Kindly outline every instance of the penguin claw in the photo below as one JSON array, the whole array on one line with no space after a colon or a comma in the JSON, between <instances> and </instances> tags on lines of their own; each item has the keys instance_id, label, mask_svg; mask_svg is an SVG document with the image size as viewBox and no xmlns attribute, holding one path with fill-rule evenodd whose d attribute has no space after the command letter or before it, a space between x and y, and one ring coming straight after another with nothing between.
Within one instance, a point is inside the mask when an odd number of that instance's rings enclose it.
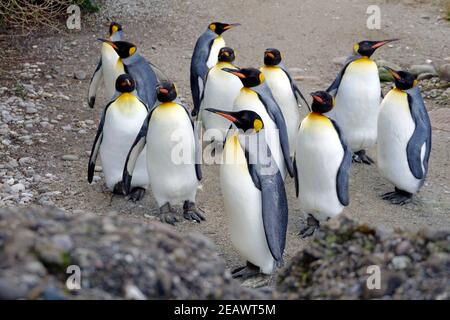
<instances>
[{"instance_id":1,"label":"penguin claw","mask_svg":"<svg viewBox=\"0 0 450 320\"><path fill-rule=\"evenodd\" d=\"M398 205L402 206L411 202L412 202L412 194L402 190L396 188L395 192L390 192L386 193L381 196L383 200L389 201L392 204Z\"/></svg>"},{"instance_id":2,"label":"penguin claw","mask_svg":"<svg viewBox=\"0 0 450 320\"><path fill-rule=\"evenodd\" d=\"M300 230L299 235L302 239L304 239L313 235L316 230L319 229L320 225L320 222L311 215L309 215L307 219L307 225L303 228Z\"/></svg>"},{"instance_id":3,"label":"penguin claw","mask_svg":"<svg viewBox=\"0 0 450 320\"><path fill-rule=\"evenodd\" d=\"M167 203L160 208L160 212L159 217L161 222L166 223L173 225L175 225L175 223L179 221L177 217L177 212L173 209L171 207L169 203Z\"/></svg>"},{"instance_id":4,"label":"penguin claw","mask_svg":"<svg viewBox=\"0 0 450 320\"><path fill-rule=\"evenodd\" d=\"M134 202L140 201L144 197L145 193L146 190L144 188L136 187L137 188L133 188L129 196L128 200Z\"/></svg>"},{"instance_id":5,"label":"penguin claw","mask_svg":"<svg viewBox=\"0 0 450 320\"><path fill-rule=\"evenodd\" d=\"M236 279L237 278L247 279L256 276L260 274L260 268L248 262L246 266L239 267L231 271L232 278Z\"/></svg>"},{"instance_id":6,"label":"penguin claw","mask_svg":"<svg viewBox=\"0 0 450 320\"><path fill-rule=\"evenodd\" d=\"M113 194L120 195L125 195L123 183L121 181L119 182L114 186L113 190Z\"/></svg>"},{"instance_id":7,"label":"penguin claw","mask_svg":"<svg viewBox=\"0 0 450 320\"><path fill-rule=\"evenodd\" d=\"M196 206L194 202L186 201L185 202L183 206L183 211L184 209L183 215L186 220L195 221L198 223L202 223L200 222L206 220L204 216L202 215L204 214L203 210L202 210Z\"/></svg>"},{"instance_id":8,"label":"penguin claw","mask_svg":"<svg viewBox=\"0 0 450 320\"><path fill-rule=\"evenodd\" d=\"M357 152L355 152L352 156L353 163L354 162L359 163L363 163L369 165L373 164L375 163L373 159L372 159L366 154L365 150L361 150Z\"/></svg>"}]
</instances>

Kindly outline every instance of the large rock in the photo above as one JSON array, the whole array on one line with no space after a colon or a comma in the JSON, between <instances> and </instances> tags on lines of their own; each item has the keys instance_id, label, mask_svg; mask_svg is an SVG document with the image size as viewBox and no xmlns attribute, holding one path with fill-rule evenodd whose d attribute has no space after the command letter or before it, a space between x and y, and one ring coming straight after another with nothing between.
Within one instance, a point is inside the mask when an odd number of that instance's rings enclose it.
<instances>
[{"instance_id":1,"label":"large rock","mask_svg":"<svg viewBox=\"0 0 450 320\"><path fill-rule=\"evenodd\" d=\"M278 276L274 298L305 299L363 299L379 298L402 299L450 299L450 231L440 231L440 232L425 230L415 233L399 231L391 233L381 229L376 230L365 225L361 225L342 215L339 219L331 221L323 227L309 246L297 254L287 266ZM376 265L381 269L380 289L369 289L367 282L370 275L367 271L367 267Z\"/></svg>"},{"instance_id":2,"label":"large rock","mask_svg":"<svg viewBox=\"0 0 450 320\"><path fill-rule=\"evenodd\" d=\"M32 299L114 299L118 298L139 299L252 299L265 297L265 293L241 287L239 282L233 280L210 240L199 234L182 235L170 226L155 222L147 222L137 221L131 217L112 214L103 216L92 214L70 214L54 209L30 208L12 208L0 210L0 298L13 299L25 298ZM81 270L81 290L69 291L66 287L66 280L70 274L66 274L68 265L77 265Z\"/></svg>"},{"instance_id":3,"label":"large rock","mask_svg":"<svg viewBox=\"0 0 450 320\"><path fill-rule=\"evenodd\" d=\"M434 66L430 64L426 64L422 65L411 65L408 71L412 73L413 75L418 76L421 74L432 74L437 76L438 75Z\"/></svg>"},{"instance_id":4,"label":"large rock","mask_svg":"<svg viewBox=\"0 0 450 320\"><path fill-rule=\"evenodd\" d=\"M439 66L437 71L438 71L439 76L441 80L445 81L450 82L450 64L445 64L440 66Z\"/></svg>"}]
</instances>

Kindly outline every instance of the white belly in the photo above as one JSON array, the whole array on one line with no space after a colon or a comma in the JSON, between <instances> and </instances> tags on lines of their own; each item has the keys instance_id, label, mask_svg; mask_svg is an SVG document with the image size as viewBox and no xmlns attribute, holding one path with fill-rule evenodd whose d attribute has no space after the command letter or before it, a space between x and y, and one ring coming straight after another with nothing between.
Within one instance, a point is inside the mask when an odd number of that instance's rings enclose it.
<instances>
[{"instance_id":1,"label":"white belly","mask_svg":"<svg viewBox=\"0 0 450 320\"><path fill-rule=\"evenodd\" d=\"M195 143L193 130L188 116L185 110L179 105L174 103L160 105L153 113L149 125L147 136L147 149L148 171L151 189L159 207L167 203L174 205L186 200L194 202L198 185L195 169Z\"/></svg>"},{"instance_id":2,"label":"white belly","mask_svg":"<svg viewBox=\"0 0 450 320\"><path fill-rule=\"evenodd\" d=\"M336 176L343 158L344 152L338 136L331 123L327 123L323 120L310 121L307 116L303 121L299 130L296 151L296 162L298 175L299 189L299 201L301 209L307 214L312 214L319 222L335 216L342 212L343 207L337 196L336 183Z\"/></svg>"},{"instance_id":3,"label":"white belly","mask_svg":"<svg viewBox=\"0 0 450 320\"><path fill-rule=\"evenodd\" d=\"M354 152L371 147L375 144L377 137L377 121L381 97L380 98L381 90L377 66L372 60L366 59L361 59L350 64L345 72L336 96L336 104L332 114L342 131L350 147Z\"/></svg>"},{"instance_id":4,"label":"white belly","mask_svg":"<svg viewBox=\"0 0 450 320\"><path fill-rule=\"evenodd\" d=\"M119 60L119 56L117 54L111 46L107 44L103 44L102 51L102 67L104 79L105 91L106 96L108 101L112 98L116 91L115 87L115 83L118 76L125 73L123 65Z\"/></svg>"},{"instance_id":5,"label":"white belly","mask_svg":"<svg viewBox=\"0 0 450 320\"><path fill-rule=\"evenodd\" d=\"M221 48L225 47L225 43L224 39L220 36L218 36L214 41L211 47L210 53L207 62L207 67L210 68L211 68L217 64L218 58L218 54Z\"/></svg>"},{"instance_id":6,"label":"white belly","mask_svg":"<svg viewBox=\"0 0 450 320\"><path fill-rule=\"evenodd\" d=\"M218 115L204 110L206 108L214 108L226 111L233 111L233 103L242 88L242 83L237 77L221 70L221 68L228 67L232 67L231 63L226 66L220 63L218 65L214 66L208 75L207 82L205 87L204 96L200 108L200 117L203 127L206 131L204 136L209 138L210 137L214 137L216 141L223 141L226 136L226 133L231 124L229 121Z\"/></svg>"},{"instance_id":7,"label":"white belly","mask_svg":"<svg viewBox=\"0 0 450 320\"><path fill-rule=\"evenodd\" d=\"M224 163L220 168L220 176L221 188L224 199L225 210L229 218L231 238L232 243L242 257L244 259L261 268L262 272L269 274L274 270L274 261L267 243L265 232L263 224L261 203L261 192L255 187L247 169L247 165L244 153L235 136L229 138L224 149Z\"/></svg>"},{"instance_id":8,"label":"white belly","mask_svg":"<svg viewBox=\"0 0 450 320\"><path fill-rule=\"evenodd\" d=\"M381 175L400 189L412 193L416 193L420 186L420 181L414 177L409 168L406 149L408 142L414 131L415 127L410 111L406 93L396 89L388 93L382 103L378 121L378 140L377 153L378 159L377 163Z\"/></svg>"},{"instance_id":9,"label":"white belly","mask_svg":"<svg viewBox=\"0 0 450 320\"><path fill-rule=\"evenodd\" d=\"M299 108L297 104L297 101L292 90L291 84L285 72L280 68L270 68L264 67L262 69L267 83L272 92L272 93L282 112L286 123L291 157L294 155L297 134L300 122L300 117Z\"/></svg>"},{"instance_id":10,"label":"white belly","mask_svg":"<svg viewBox=\"0 0 450 320\"><path fill-rule=\"evenodd\" d=\"M250 110L256 112L260 116L263 121L264 125L264 131L266 142L270 149L273 157L280 171L282 177L285 178L287 173L285 163L284 157L282 152L278 128L275 123L270 117L265 108L265 107L254 92L249 89L244 88L240 92L234 103L234 111L245 110Z\"/></svg>"},{"instance_id":11,"label":"white belly","mask_svg":"<svg viewBox=\"0 0 450 320\"><path fill-rule=\"evenodd\" d=\"M140 130L141 126L147 115L147 110L141 103L132 105L132 112L125 112L117 106L116 101L108 109L103 130L103 138L99 152L107 187L112 190L116 184L122 180L123 171L127 155ZM134 170L131 185L133 187L140 187L147 188L148 184L148 176L146 168L146 154L144 149L139 156Z\"/></svg>"}]
</instances>

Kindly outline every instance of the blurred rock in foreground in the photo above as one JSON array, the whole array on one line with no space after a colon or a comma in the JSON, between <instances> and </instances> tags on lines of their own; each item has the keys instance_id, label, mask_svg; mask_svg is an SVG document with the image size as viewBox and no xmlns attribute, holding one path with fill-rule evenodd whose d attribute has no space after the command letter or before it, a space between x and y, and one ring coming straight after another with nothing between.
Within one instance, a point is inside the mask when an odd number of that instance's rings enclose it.
<instances>
[{"instance_id":1,"label":"blurred rock in foreground","mask_svg":"<svg viewBox=\"0 0 450 320\"><path fill-rule=\"evenodd\" d=\"M326 224L309 246L297 254L278 277L275 298L304 299L368 299L375 298L398 299L450 299L450 232L446 231L439 232L426 230L415 233L409 233L398 230L393 233L389 233L380 229L375 230L365 225L358 224L343 216ZM366 285L368 277L367 266L378 265L381 271L381 289L369 290Z\"/></svg>"},{"instance_id":2,"label":"blurred rock in foreground","mask_svg":"<svg viewBox=\"0 0 450 320\"><path fill-rule=\"evenodd\" d=\"M212 243L202 235L196 234L182 235L169 226L158 223L142 223L132 218L113 214L106 216L90 214L70 214L54 209L30 208L0 209L0 299L122 299L248 299L263 298L262 294L240 286L225 269L225 263L218 255ZM81 270L81 290L69 291L66 286L67 279L71 274L66 273L68 265L78 265Z\"/></svg>"}]
</instances>

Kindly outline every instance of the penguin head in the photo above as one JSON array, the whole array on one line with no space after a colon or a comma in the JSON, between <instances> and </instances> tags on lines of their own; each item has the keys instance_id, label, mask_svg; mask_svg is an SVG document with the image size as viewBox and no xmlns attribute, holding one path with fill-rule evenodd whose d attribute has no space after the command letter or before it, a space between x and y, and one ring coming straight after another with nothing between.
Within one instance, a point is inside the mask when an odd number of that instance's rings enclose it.
<instances>
[{"instance_id":1,"label":"penguin head","mask_svg":"<svg viewBox=\"0 0 450 320\"><path fill-rule=\"evenodd\" d=\"M109 29L109 35L110 37L114 35L116 33L122 31L122 27L119 23L113 22L111 22Z\"/></svg>"},{"instance_id":2,"label":"penguin head","mask_svg":"<svg viewBox=\"0 0 450 320\"><path fill-rule=\"evenodd\" d=\"M115 86L117 91L123 93L129 93L134 91L135 89L135 82L131 76L127 74L121 74L116 80Z\"/></svg>"},{"instance_id":3,"label":"penguin head","mask_svg":"<svg viewBox=\"0 0 450 320\"><path fill-rule=\"evenodd\" d=\"M176 99L177 97L177 92L176 87L174 83L169 81L163 81L158 84L156 88L157 97L158 101L165 103L166 102L170 102Z\"/></svg>"},{"instance_id":4,"label":"penguin head","mask_svg":"<svg viewBox=\"0 0 450 320\"><path fill-rule=\"evenodd\" d=\"M263 83L265 80L263 73L257 69L253 68L246 68L236 69L226 68L222 68L222 70L230 73L238 77L241 81L244 87L254 87L259 85Z\"/></svg>"},{"instance_id":5,"label":"penguin head","mask_svg":"<svg viewBox=\"0 0 450 320\"><path fill-rule=\"evenodd\" d=\"M407 90L412 88L416 86L418 82L416 79L416 77L412 74L406 71L396 71L388 67L384 66L385 69L389 71L394 78L396 88L403 90Z\"/></svg>"},{"instance_id":6,"label":"penguin head","mask_svg":"<svg viewBox=\"0 0 450 320\"><path fill-rule=\"evenodd\" d=\"M314 112L322 114L330 111L334 106L334 98L328 93L324 91L317 91L317 92L310 93L313 98L313 102L311 106L312 112Z\"/></svg>"},{"instance_id":7,"label":"penguin head","mask_svg":"<svg viewBox=\"0 0 450 320\"><path fill-rule=\"evenodd\" d=\"M239 23L235 23L231 24L218 22L213 22L209 24L208 29L214 32L218 35L220 35L224 32L236 26L237 26L241 25Z\"/></svg>"},{"instance_id":8,"label":"penguin head","mask_svg":"<svg viewBox=\"0 0 450 320\"><path fill-rule=\"evenodd\" d=\"M113 47L113 48L119 56L120 58L124 59L129 57L135 54L137 50L137 47L133 44L128 42L122 41L112 41L104 39L97 39L100 41L107 43Z\"/></svg>"},{"instance_id":9,"label":"penguin head","mask_svg":"<svg viewBox=\"0 0 450 320\"><path fill-rule=\"evenodd\" d=\"M388 43L399 40L397 39L388 39L390 40L374 41L364 40L354 45L354 53L366 57L371 57L371 56L375 51L377 49L383 46Z\"/></svg>"},{"instance_id":10,"label":"penguin head","mask_svg":"<svg viewBox=\"0 0 450 320\"><path fill-rule=\"evenodd\" d=\"M235 59L235 54L233 49L229 47L224 47L220 49L218 56L218 61L221 62L233 62Z\"/></svg>"},{"instance_id":11,"label":"penguin head","mask_svg":"<svg viewBox=\"0 0 450 320\"><path fill-rule=\"evenodd\" d=\"M279 64L282 60L282 58L281 54L279 50L274 48L267 48L264 54L264 64L267 66L275 66Z\"/></svg>"},{"instance_id":12,"label":"penguin head","mask_svg":"<svg viewBox=\"0 0 450 320\"><path fill-rule=\"evenodd\" d=\"M256 133L264 128L264 124L260 116L256 112L248 110L243 110L235 112L219 110L220 109L206 108L207 111L214 113L223 117L230 121L239 129L243 130L245 132L249 132Z\"/></svg>"}]
</instances>

